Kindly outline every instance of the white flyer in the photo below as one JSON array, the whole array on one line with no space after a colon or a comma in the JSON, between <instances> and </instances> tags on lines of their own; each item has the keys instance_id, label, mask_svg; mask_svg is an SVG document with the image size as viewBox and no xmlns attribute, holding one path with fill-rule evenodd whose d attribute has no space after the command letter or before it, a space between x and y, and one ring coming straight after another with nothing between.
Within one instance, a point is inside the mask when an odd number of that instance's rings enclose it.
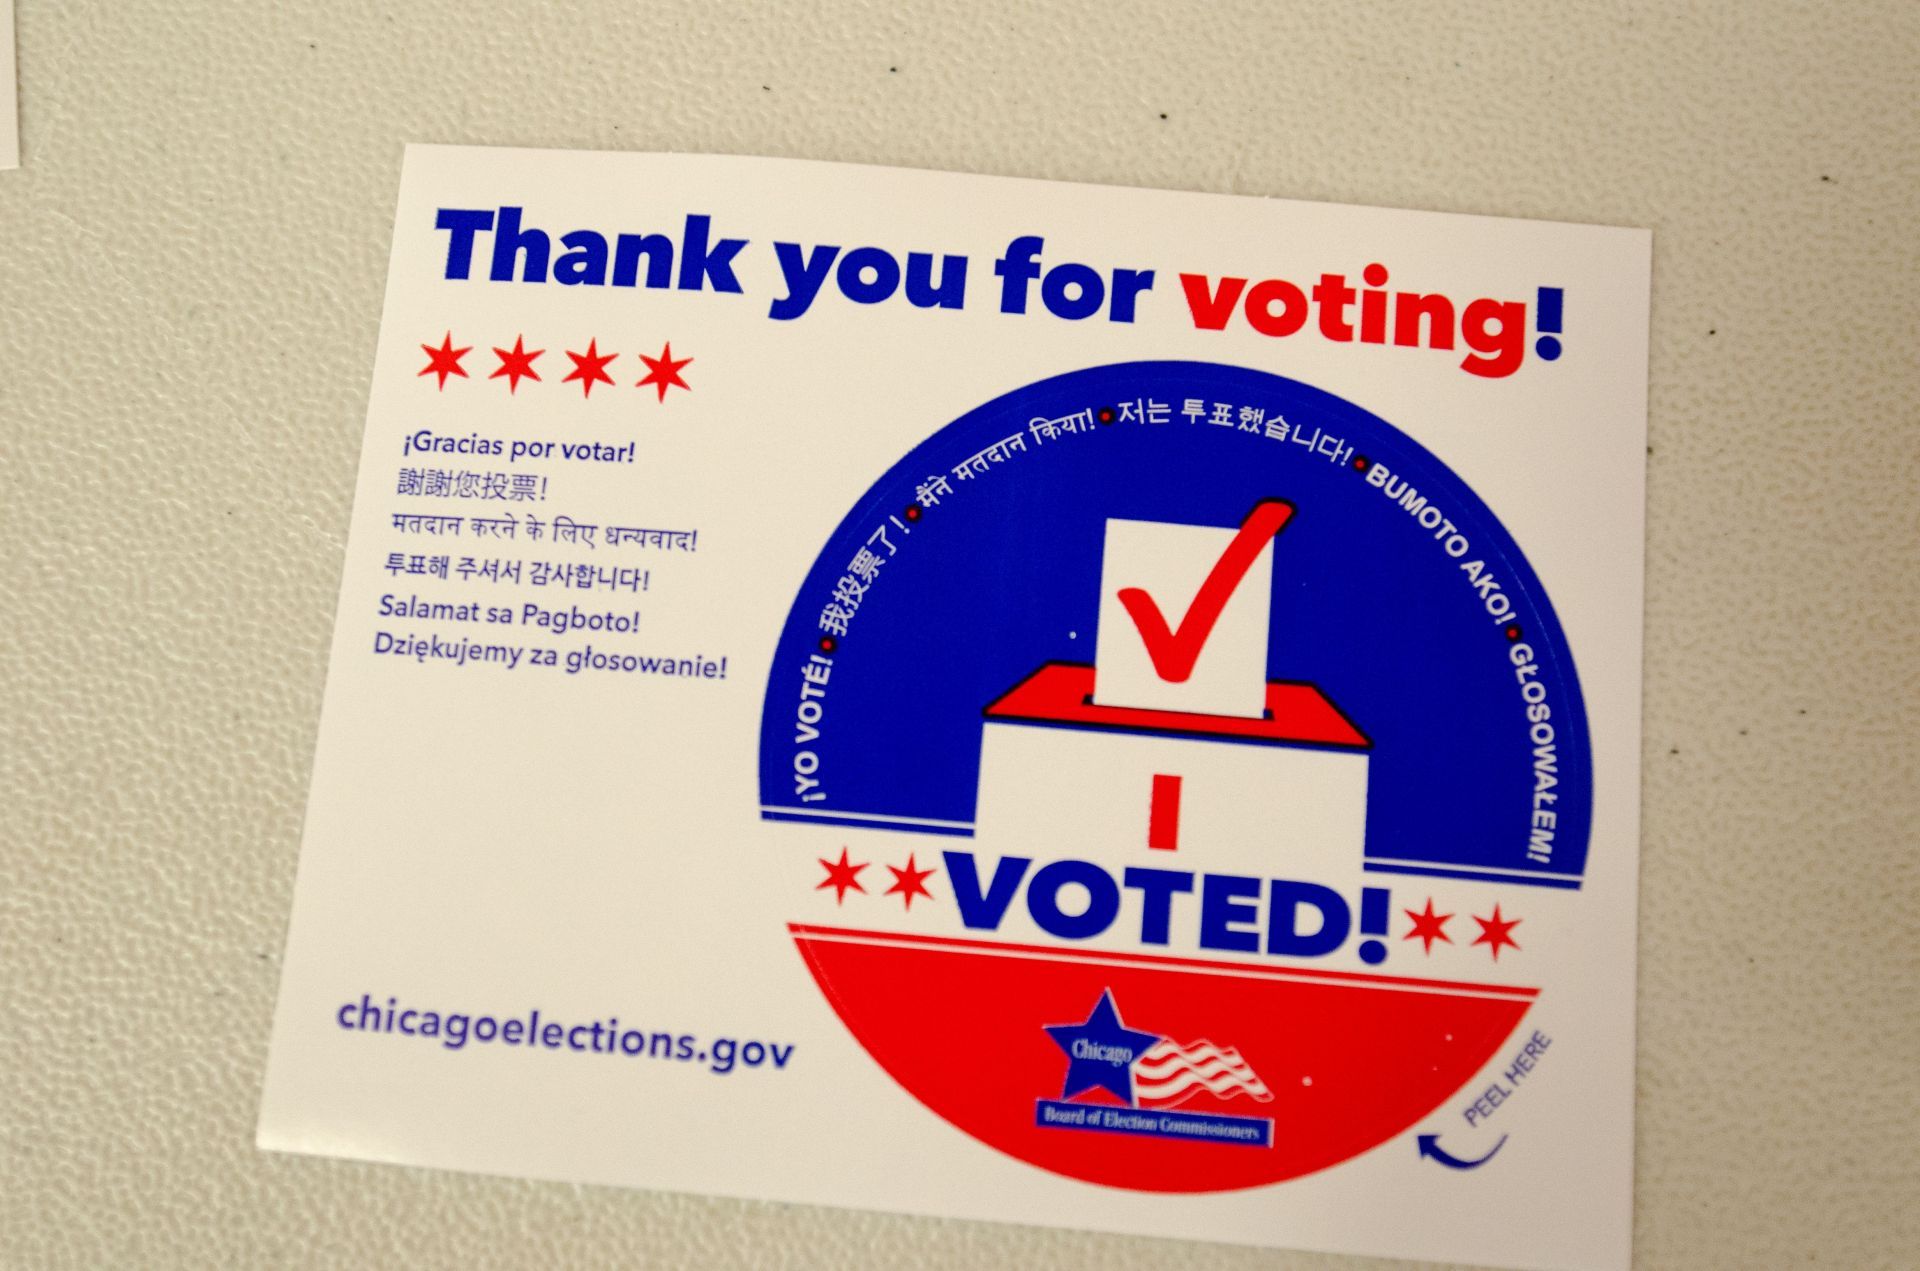
<instances>
[{"instance_id":1,"label":"white flyer","mask_svg":"<svg viewBox=\"0 0 1920 1271\"><path fill-rule=\"evenodd\" d=\"M258 1141L265 1148L506 1174L1131 1233L1528 1267L1623 1268L1630 1260L1649 234L1635 230L754 158L412 147L407 155Z\"/></svg>"}]
</instances>

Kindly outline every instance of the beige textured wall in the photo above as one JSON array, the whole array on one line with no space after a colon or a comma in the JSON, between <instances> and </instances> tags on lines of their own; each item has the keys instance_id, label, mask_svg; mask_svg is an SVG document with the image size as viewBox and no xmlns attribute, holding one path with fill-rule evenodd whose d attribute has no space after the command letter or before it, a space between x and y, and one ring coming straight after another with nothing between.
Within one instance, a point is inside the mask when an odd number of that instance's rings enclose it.
<instances>
[{"instance_id":1,"label":"beige textured wall","mask_svg":"<svg viewBox=\"0 0 1920 1271\"><path fill-rule=\"evenodd\" d=\"M257 1154L251 1140L378 314L402 141L744 152L1650 226L1656 229L1637 1240L1645 1266L1920 1266L1920 882L1914 865L1920 818L1920 462L1920 5L1880 3L1274 5L863 3L489 5L432 0L222 4L21 0L23 168L0 185L0 1266L535 1265L1334 1267L1340 1259L528 1183Z\"/></svg>"}]
</instances>

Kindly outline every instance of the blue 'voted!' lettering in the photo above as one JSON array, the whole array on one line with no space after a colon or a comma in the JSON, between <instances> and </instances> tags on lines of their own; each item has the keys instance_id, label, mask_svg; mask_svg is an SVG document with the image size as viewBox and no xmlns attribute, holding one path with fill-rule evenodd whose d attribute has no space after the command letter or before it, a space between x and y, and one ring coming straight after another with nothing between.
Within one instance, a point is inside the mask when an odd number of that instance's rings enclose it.
<instances>
[{"instance_id":1,"label":"blue 'voted!' lettering","mask_svg":"<svg viewBox=\"0 0 1920 1271\"><path fill-rule=\"evenodd\" d=\"M1307 881L1127 866L1118 876L1096 863L1074 859L1054 860L1034 871L1031 857L999 856L984 879L974 852L945 851L944 861L962 923L972 930L997 930L1023 890L1028 914L1043 932L1062 940L1085 940L1108 932L1121 917L1123 891L1139 895L1139 941L1146 945L1169 946L1172 942L1176 908L1181 908L1194 945L1199 949L1303 958L1321 957L1342 948L1354 930L1353 910L1346 898L1333 888ZM1385 913L1387 890L1367 887L1362 893L1379 893L1377 907ZM1176 898L1197 893L1198 905L1177 907ZM1068 900L1061 895L1069 886L1081 893Z\"/></svg>"}]
</instances>

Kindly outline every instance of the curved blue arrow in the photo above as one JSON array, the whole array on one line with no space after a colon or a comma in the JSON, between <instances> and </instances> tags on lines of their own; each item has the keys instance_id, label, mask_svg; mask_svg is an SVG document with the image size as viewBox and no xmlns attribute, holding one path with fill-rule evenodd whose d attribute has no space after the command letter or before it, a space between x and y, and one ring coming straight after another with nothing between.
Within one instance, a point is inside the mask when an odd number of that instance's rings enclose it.
<instances>
[{"instance_id":1,"label":"curved blue arrow","mask_svg":"<svg viewBox=\"0 0 1920 1271\"><path fill-rule=\"evenodd\" d=\"M1424 1134L1417 1137L1418 1152L1421 1157L1430 1157L1446 1167L1457 1170L1468 1170L1477 1168L1493 1158L1508 1139L1504 1134L1485 1155L1476 1160L1463 1160L1448 1153L1438 1146L1438 1135Z\"/></svg>"}]
</instances>

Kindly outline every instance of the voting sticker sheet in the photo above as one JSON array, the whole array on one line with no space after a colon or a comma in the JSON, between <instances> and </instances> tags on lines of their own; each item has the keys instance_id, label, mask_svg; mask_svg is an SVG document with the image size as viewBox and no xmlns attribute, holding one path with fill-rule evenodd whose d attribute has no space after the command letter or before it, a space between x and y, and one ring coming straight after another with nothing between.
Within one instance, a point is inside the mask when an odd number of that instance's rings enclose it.
<instances>
[{"instance_id":1,"label":"voting sticker sheet","mask_svg":"<svg viewBox=\"0 0 1920 1271\"><path fill-rule=\"evenodd\" d=\"M266 1148L484 1172L1122 1232L1527 1267L1618 1268L1629 1263L1649 235L1635 230L751 158L412 147L406 159L258 1140Z\"/></svg>"},{"instance_id":2,"label":"voting sticker sheet","mask_svg":"<svg viewBox=\"0 0 1920 1271\"><path fill-rule=\"evenodd\" d=\"M13 0L0 0L0 171L19 167L17 64L15 45L15 24Z\"/></svg>"}]
</instances>

